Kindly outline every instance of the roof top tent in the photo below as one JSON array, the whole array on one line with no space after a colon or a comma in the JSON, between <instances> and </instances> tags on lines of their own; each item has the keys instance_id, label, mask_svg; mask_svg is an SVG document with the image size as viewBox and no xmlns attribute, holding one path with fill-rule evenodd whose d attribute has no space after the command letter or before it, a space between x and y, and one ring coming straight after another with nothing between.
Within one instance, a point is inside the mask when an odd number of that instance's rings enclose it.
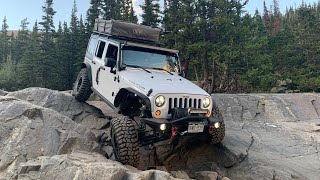
<instances>
[{"instance_id":1,"label":"roof top tent","mask_svg":"<svg viewBox=\"0 0 320 180\"><path fill-rule=\"evenodd\" d=\"M116 20L110 20L96 19L95 21L94 32L97 33L102 34L113 37L118 39L131 41L132 42L138 42L152 44L160 44L160 35L161 29L157 28L152 28L147 26L130 23L125 22Z\"/></svg>"}]
</instances>

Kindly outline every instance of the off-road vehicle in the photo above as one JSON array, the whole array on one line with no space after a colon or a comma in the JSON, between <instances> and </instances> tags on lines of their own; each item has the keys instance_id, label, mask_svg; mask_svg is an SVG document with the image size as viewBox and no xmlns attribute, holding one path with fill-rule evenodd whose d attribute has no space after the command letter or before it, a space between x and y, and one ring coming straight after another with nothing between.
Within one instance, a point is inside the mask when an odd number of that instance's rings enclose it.
<instances>
[{"instance_id":1,"label":"off-road vehicle","mask_svg":"<svg viewBox=\"0 0 320 180\"><path fill-rule=\"evenodd\" d=\"M184 78L179 59L179 52L175 50L159 47L160 29L113 20L101 20L97 19L95 24L94 31L89 41L84 61L80 72L75 83L74 90L75 98L80 101L86 101L93 92L106 102L108 105L122 116L111 119L111 139L116 159L122 163L137 166L139 161L139 146L149 145L160 141L168 140L169 145L174 140L182 136L206 136L211 143L216 144L223 140L225 132L225 126L222 118L210 95L193 83Z\"/></svg>"}]
</instances>

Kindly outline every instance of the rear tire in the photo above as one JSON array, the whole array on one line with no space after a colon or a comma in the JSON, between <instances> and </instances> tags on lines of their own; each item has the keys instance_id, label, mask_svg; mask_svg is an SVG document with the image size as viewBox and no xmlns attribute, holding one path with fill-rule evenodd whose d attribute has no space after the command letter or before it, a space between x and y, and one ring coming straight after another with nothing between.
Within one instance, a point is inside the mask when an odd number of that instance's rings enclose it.
<instances>
[{"instance_id":1,"label":"rear tire","mask_svg":"<svg viewBox=\"0 0 320 180\"><path fill-rule=\"evenodd\" d=\"M122 117L117 117L111 120L111 139L114 151L114 153L116 160L124 164L130 165L136 167L139 165L140 155L139 148L138 133L135 127L133 120L128 117L124 116L120 116Z\"/></svg>"},{"instance_id":2,"label":"rear tire","mask_svg":"<svg viewBox=\"0 0 320 180\"><path fill-rule=\"evenodd\" d=\"M84 102L87 101L92 93L90 80L89 79L87 69L86 70L85 68L81 70L78 76L73 89L73 93L75 97L78 101Z\"/></svg>"}]
</instances>

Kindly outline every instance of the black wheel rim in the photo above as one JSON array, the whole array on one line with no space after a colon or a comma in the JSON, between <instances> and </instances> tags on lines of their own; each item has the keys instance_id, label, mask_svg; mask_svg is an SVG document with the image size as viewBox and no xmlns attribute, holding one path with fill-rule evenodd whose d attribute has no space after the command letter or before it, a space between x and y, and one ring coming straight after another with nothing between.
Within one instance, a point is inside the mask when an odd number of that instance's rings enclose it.
<instances>
[{"instance_id":1,"label":"black wheel rim","mask_svg":"<svg viewBox=\"0 0 320 180\"><path fill-rule=\"evenodd\" d=\"M114 130L112 127L111 130L112 137L111 139L114 151L114 153L116 160L118 160L119 162L120 158L120 151L119 146L117 142L115 132L114 134Z\"/></svg>"}]
</instances>

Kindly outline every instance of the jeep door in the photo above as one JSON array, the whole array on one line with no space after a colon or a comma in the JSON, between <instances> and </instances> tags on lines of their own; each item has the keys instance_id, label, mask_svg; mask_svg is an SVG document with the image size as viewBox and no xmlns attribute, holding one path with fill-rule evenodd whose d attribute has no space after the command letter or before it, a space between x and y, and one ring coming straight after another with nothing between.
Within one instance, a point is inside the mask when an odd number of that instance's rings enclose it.
<instances>
[{"instance_id":1,"label":"jeep door","mask_svg":"<svg viewBox=\"0 0 320 180\"><path fill-rule=\"evenodd\" d=\"M103 99L109 101L109 105L113 105L116 93L116 85L117 81L116 70L116 62L118 61L119 55L119 44L111 42L107 42L103 56L103 58L99 61L96 63L100 66L97 72L97 91L106 99Z\"/></svg>"},{"instance_id":2,"label":"jeep door","mask_svg":"<svg viewBox=\"0 0 320 180\"><path fill-rule=\"evenodd\" d=\"M92 85L95 90L98 90L99 78L99 71L101 71L100 69L103 63L103 58L106 50L107 44L107 42L105 40L101 39L99 39L96 47L94 56L93 57L91 65L92 75Z\"/></svg>"}]
</instances>

